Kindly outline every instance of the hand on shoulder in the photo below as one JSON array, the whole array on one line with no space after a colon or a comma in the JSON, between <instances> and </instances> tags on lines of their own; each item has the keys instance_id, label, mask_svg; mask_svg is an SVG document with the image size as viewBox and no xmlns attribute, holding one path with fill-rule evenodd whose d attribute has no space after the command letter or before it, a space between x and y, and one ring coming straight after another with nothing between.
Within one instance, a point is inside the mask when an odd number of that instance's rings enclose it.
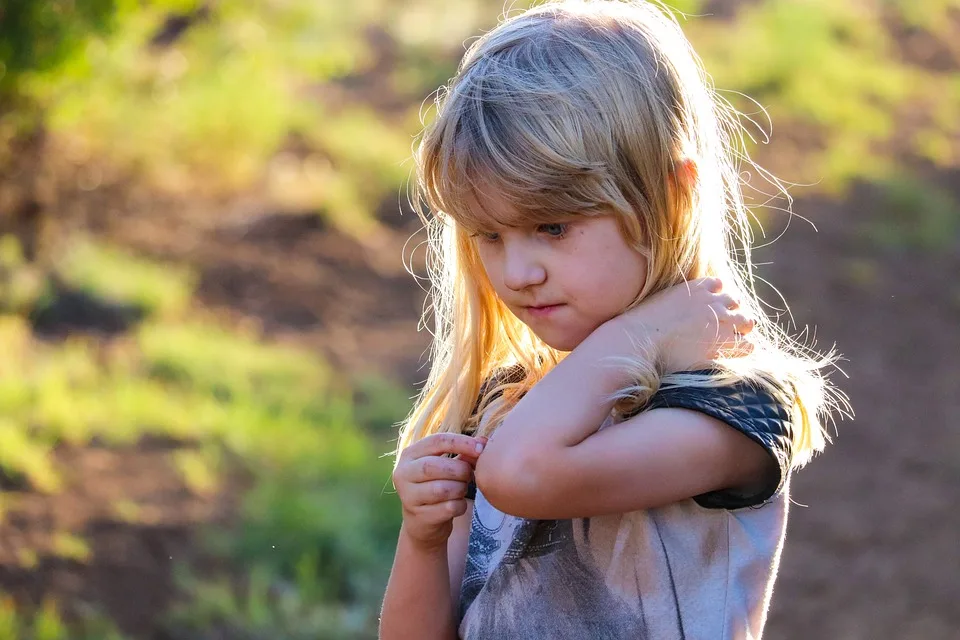
<instances>
[{"instance_id":1,"label":"hand on shoulder","mask_svg":"<svg viewBox=\"0 0 960 640\"><path fill-rule=\"evenodd\" d=\"M752 352L753 346L748 337L755 325L755 320L746 316L739 308L739 302L735 296L724 291L722 281L714 276L681 283L652 295L633 308L610 320L634 337L642 347L646 341L652 350L651 355L661 360L667 373L702 368L718 358L722 354L728 356L743 356Z\"/></svg>"}]
</instances>

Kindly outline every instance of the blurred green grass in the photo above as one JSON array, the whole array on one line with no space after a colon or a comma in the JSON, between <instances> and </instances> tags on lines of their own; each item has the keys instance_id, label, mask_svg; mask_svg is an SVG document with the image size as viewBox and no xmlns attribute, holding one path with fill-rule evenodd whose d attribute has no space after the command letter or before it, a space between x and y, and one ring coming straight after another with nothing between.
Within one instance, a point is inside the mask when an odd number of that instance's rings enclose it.
<instances>
[{"instance_id":1,"label":"blurred green grass","mask_svg":"<svg viewBox=\"0 0 960 640\"><path fill-rule=\"evenodd\" d=\"M0 407L4 416L0 436L0 468L8 478L20 478L30 490L53 493L62 489L63 477L54 463L54 450L61 445L84 446L96 438L100 446L114 447L136 443L145 436L166 437L192 446L170 452L172 464L188 487L198 494L214 492L229 470L224 459L237 460L253 478L253 489L245 497L236 531L210 532L209 549L266 581L267 587L294 591L263 619L255 616L244 622L266 631L281 618L290 624L323 619L311 632L332 631L331 611L361 625L368 636L376 619L375 605L399 520L396 506L385 493L393 461L381 455L387 444L374 436L384 423L400 420L404 407L368 402L365 419L355 416L351 385L331 372L315 355L294 348L266 344L253 337L203 321L183 318L184 302L192 293L190 274L121 256L121 252L86 241L62 263L64 278L81 284L89 294L120 303L143 304L149 315L135 331L106 343L90 338L76 337L50 345L34 338L26 316L0 315L0 349L7 355L0 364ZM217 599L215 586L185 581L197 589L191 607L178 609L174 619L182 626L227 612L203 598ZM60 536L59 553L82 563L87 558L81 538ZM117 516L136 521L137 507L132 503ZM371 389L393 387L369 378L364 384ZM237 621L225 618L219 624L235 625ZM287 637L308 637L300 630ZM123 279L110 278L120 270Z\"/></svg>"}]
</instances>

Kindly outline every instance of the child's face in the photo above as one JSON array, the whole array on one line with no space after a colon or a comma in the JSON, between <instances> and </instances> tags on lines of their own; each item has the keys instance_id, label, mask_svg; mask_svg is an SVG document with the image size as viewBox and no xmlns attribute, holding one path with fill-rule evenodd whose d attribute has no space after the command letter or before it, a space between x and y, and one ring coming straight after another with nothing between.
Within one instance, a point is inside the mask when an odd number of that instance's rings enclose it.
<instances>
[{"instance_id":1,"label":"child's face","mask_svg":"<svg viewBox=\"0 0 960 640\"><path fill-rule=\"evenodd\" d=\"M500 225L486 229L476 237L480 257L488 277L496 293L513 313L551 347L564 351L572 350L601 324L621 313L637 296L645 280L647 271L646 259L624 241L614 216L579 217L569 224L551 224L523 227L508 227ZM498 203L487 201L487 210Z\"/></svg>"}]
</instances>

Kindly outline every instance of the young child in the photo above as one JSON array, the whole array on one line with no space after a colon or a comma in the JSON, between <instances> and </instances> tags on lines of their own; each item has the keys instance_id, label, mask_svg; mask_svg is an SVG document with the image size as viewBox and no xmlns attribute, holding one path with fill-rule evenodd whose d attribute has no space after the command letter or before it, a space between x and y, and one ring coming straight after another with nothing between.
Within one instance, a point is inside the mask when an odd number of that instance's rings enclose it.
<instances>
[{"instance_id":1,"label":"young child","mask_svg":"<svg viewBox=\"0 0 960 640\"><path fill-rule=\"evenodd\" d=\"M548 2L503 22L471 45L418 146L417 205L431 232L432 309L436 324L429 377L401 433L393 480L403 508L403 523L381 617L381 639L733 639L761 637L784 538L791 472L824 446L827 410L845 402L822 374L833 358L819 356L797 343L763 313L753 289L749 222L740 189L736 122L710 89L701 66L672 16L645 2Z\"/></svg>"}]
</instances>

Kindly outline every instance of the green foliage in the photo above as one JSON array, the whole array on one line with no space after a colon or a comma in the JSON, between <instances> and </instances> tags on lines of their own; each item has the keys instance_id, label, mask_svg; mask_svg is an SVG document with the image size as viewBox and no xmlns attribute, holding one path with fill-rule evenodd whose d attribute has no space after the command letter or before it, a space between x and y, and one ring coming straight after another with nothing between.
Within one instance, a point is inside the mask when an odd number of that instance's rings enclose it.
<instances>
[{"instance_id":1,"label":"green foliage","mask_svg":"<svg viewBox=\"0 0 960 640\"><path fill-rule=\"evenodd\" d=\"M340 108L330 109L305 96L331 94L335 83L374 64L364 31L376 18L384 4L382 0L355 2L347 12L323 2L273 1L240 2L236 0L212 4L207 18L195 22L178 40L166 47L147 46L166 16L165 7L150 4L123 15L113 36L96 39L57 68L33 77L24 90L47 111L47 126L89 156L137 170L141 176L163 188L217 196L249 188L265 177L272 196L288 207L318 210L359 235L371 229L370 211L407 176L398 168L409 154L409 136L377 114ZM313 171L298 172L291 186L290 176L274 177L269 161L295 134L316 143ZM343 140L350 131L363 137Z\"/></svg>"},{"instance_id":2,"label":"green foliage","mask_svg":"<svg viewBox=\"0 0 960 640\"><path fill-rule=\"evenodd\" d=\"M33 2L29 0L10 0L4 3L0 25L0 98L11 95L18 87L18 81L24 73L32 71L44 71L54 68L68 58L84 43L90 34L105 33L111 27L118 8L115 0L94 0L82 2L74 2L66 0L51 0L47 2Z\"/></svg>"},{"instance_id":3,"label":"green foliage","mask_svg":"<svg viewBox=\"0 0 960 640\"><path fill-rule=\"evenodd\" d=\"M828 0L787 0L744 4L733 23L692 22L688 32L718 88L743 92L767 108L776 127L804 133L803 162L781 163L778 169L790 169L790 179L820 184L820 188L837 192L856 178L881 181L893 172L898 160L894 149L903 145L913 154L947 166L959 162L955 149L945 147L960 134L960 100L943 100L943 93L954 94L958 92L958 76L922 68L905 61L884 22L883 4L832 2ZM940 3L885 3L928 27L934 14L944 18L951 1ZM758 106L735 95L730 100L744 112L757 114ZM909 112L914 130L906 140L896 124ZM763 116L752 116L763 124Z\"/></svg>"},{"instance_id":4,"label":"green foliage","mask_svg":"<svg viewBox=\"0 0 960 640\"><path fill-rule=\"evenodd\" d=\"M324 397L324 391L330 383L330 372L316 358L304 352L260 344L251 336L244 336L213 326L201 324L154 324L146 324L139 333L138 342L153 377L203 392L220 400L253 401L271 406L291 401L310 402Z\"/></svg>"},{"instance_id":5,"label":"green foliage","mask_svg":"<svg viewBox=\"0 0 960 640\"><path fill-rule=\"evenodd\" d=\"M92 557L92 551L86 541L82 538L67 531L60 531L55 534L53 540L53 551L56 556L66 559L81 563L85 563Z\"/></svg>"},{"instance_id":6,"label":"green foliage","mask_svg":"<svg viewBox=\"0 0 960 640\"><path fill-rule=\"evenodd\" d=\"M46 292L46 280L38 267L26 264L20 244L16 237L12 235L2 235L0 239L0 311L15 313L24 313L33 308Z\"/></svg>"},{"instance_id":7,"label":"green foliage","mask_svg":"<svg viewBox=\"0 0 960 640\"><path fill-rule=\"evenodd\" d=\"M41 442L28 436L22 426L4 418L0 422L0 469L9 476L26 478L37 491L54 492L60 489L61 480L50 460L50 447L48 443Z\"/></svg>"},{"instance_id":8,"label":"green foliage","mask_svg":"<svg viewBox=\"0 0 960 640\"><path fill-rule=\"evenodd\" d=\"M399 423L405 418L407 409L412 405L414 397L407 391L400 388L394 383L380 376L372 375L360 376L354 383L355 420L357 424L365 428L376 440L381 441L398 434Z\"/></svg>"},{"instance_id":9,"label":"green foliage","mask_svg":"<svg viewBox=\"0 0 960 640\"><path fill-rule=\"evenodd\" d=\"M32 614L24 614L19 611L12 598L2 597L0 601L0 640L124 640L124 637L108 619L97 611L83 611L77 622L68 627L64 622L55 602L48 599Z\"/></svg>"},{"instance_id":10,"label":"green foliage","mask_svg":"<svg viewBox=\"0 0 960 640\"><path fill-rule=\"evenodd\" d=\"M195 286L195 276L181 267L148 263L137 259L128 253L117 248L77 239L57 264L57 271L65 282L80 290L95 296L135 307L149 314L174 315L181 313L187 308Z\"/></svg>"},{"instance_id":11,"label":"green foliage","mask_svg":"<svg viewBox=\"0 0 960 640\"><path fill-rule=\"evenodd\" d=\"M178 611L181 628L208 629L207 623L233 630L230 637L371 637L400 519L394 498L385 493L392 462L381 454L385 425L400 419L406 398L386 381L367 379L359 400L367 405L358 419L350 387L308 352L260 342L258 337L160 312L131 335L107 345L78 337L56 345L37 342L23 317L0 316L0 414L0 468L8 477L23 478L31 488L58 492L61 480L51 460L60 442L83 446L96 436L105 446L133 443L151 433L191 445L170 452L171 466L179 471L187 487L200 495L218 491L230 460L239 462L253 478L253 489L244 497L238 528L208 532L208 549L234 567L249 567L250 592L242 596L212 582L187 584L189 604ZM182 279L155 265L92 248L86 259L71 258L72 283L93 293L159 310L187 310L187 288L171 285ZM74 532L62 531L54 537L52 553L76 561L87 562L91 549ZM122 500L113 507L118 520L137 521L138 505ZM49 621L40 626L49 633L56 627ZM178 291L177 295L160 295L156 291Z\"/></svg>"},{"instance_id":12,"label":"green foliage","mask_svg":"<svg viewBox=\"0 0 960 640\"><path fill-rule=\"evenodd\" d=\"M369 607L334 605L320 597L322 584L310 570L314 563L308 555L301 564L306 569L298 572L294 581L278 579L270 569L262 565L251 567L243 590L225 579L200 579L188 573L180 576L181 588L194 595L190 603L182 603L173 610L168 628L175 637L203 640L224 637L246 640L364 640L376 638L376 629Z\"/></svg>"},{"instance_id":13,"label":"green foliage","mask_svg":"<svg viewBox=\"0 0 960 640\"><path fill-rule=\"evenodd\" d=\"M360 0L344 11L334 3L266 0L217 2L168 45L150 46L171 13L190 15L201 3L191 0L140 2L100 0L94 3L15 3L5 27L11 31L9 60L16 59L18 86L32 103L43 106L47 127L90 158L106 160L168 189L218 195L262 185L282 207L320 212L342 228L360 237L373 231L372 211L408 178L410 146L422 100L453 74L465 40L490 26L505 6L491 0L464 0L453 5L439 0L413 0L399 5L387 0ZM888 24L922 32L932 42L949 40L947 13L958 8L958 0L877 0L865 3L840 3L829 0L784 0L742 3L733 20L706 20L702 0L671 0L665 4L682 13L681 22L719 88L742 110L756 114L756 106L738 96L741 91L762 103L779 129L805 132L801 143L783 142L770 163L777 174L837 192L856 179L881 180L894 172L901 149L947 167L960 162L954 141L960 134L960 76L911 63L903 56ZM909 133L894 126L906 112L913 114ZM531 3L521 1L510 6L510 15Z\"/></svg>"}]
</instances>

